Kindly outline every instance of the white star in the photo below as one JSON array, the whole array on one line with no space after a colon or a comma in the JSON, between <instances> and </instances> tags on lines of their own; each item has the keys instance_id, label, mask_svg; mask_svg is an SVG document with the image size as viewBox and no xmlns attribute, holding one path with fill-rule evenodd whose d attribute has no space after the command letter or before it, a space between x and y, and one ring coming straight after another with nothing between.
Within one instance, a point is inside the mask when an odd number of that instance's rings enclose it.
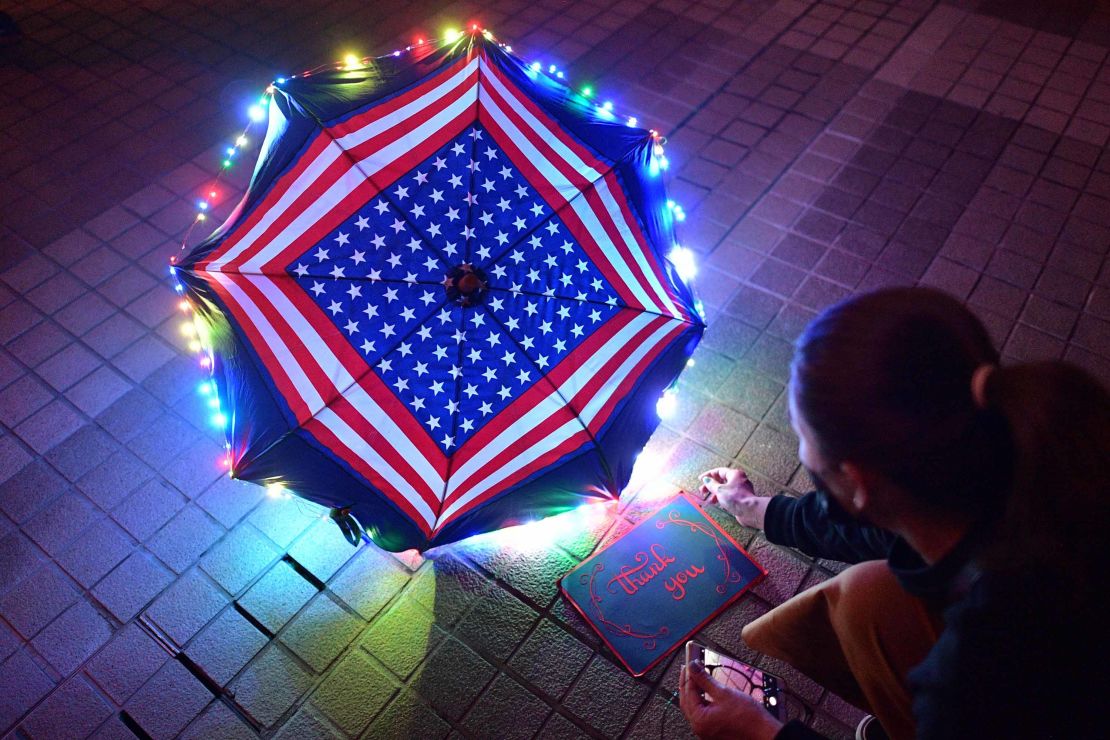
<instances>
[{"instance_id":1,"label":"white star","mask_svg":"<svg viewBox=\"0 0 1110 740\"><path fill-rule=\"evenodd\" d=\"M438 429L440 425L440 421L438 417L428 417L427 424L430 429Z\"/></svg>"},{"instance_id":2,"label":"white star","mask_svg":"<svg viewBox=\"0 0 1110 740\"><path fill-rule=\"evenodd\" d=\"M428 372L427 368L427 364L423 362L417 362L414 367L414 371L418 376L422 376Z\"/></svg>"},{"instance_id":3,"label":"white star","mask_svg":"<svg viewBox=\"0 0 1110 740\"><path fill-rule=\"evenodd\" d=\"M336 278L336 279L345 277L345 268L338 265L335 265L330 273L331 277Z\"/></svg>"},{"instance_id":4,"label":"white star","mask_svg":"<svg viewBox=\"0 0 1110 740\"><path fill-rule=\"evenodd\" d=\"M473 227L468 226L464 226L460 232L464 239L472 239L475 234Z\"/></svg>"},{"instance_id":5,"label":"white star","mask_svg":"<svg viewBox=\"0 0 1110 740\"><path fill-rule=\"evenodd\" d=\"M345 326L346 332L347 330L350 335L359 331L359 327L357 323L350 319Z\"/></svg>"},{"instance_id":6,"label":"white star","mask_svg":"<svg viewBox=\"0 0 1110 740\"><path fill-rule=\"evenodd\" d=\"M559 282L564 286L570 286L573 281L573 277L568 273L564 273L559 277Z\"/></svg>"},{"instance_id":7,"label":"white star","mask_svg":"<svg viewBox=\"0 0 1110 740\"><path fill-rule=\"evenodd\" d=\"M553 348L558 352L563 352L566 348L566 344L564 339L557 339L553 344Z\"/></svg>"},{"instance_id":8,"label":"white star","mask_svg":"<svg viewBox=\"0 0 1110 740\"><path fill-rule=\"evenodd\" d=\"M439 442L447 449L451 448L454 444L454 437L445 434L445 436Z\"/></svg>"},{"instance_id":9,"label":"white star","mask_svg":"<svg viewBox=\"0 0 1110 740\"><path fill-rule=\"evenodd\" d=\"M460 142L456 142L456 144L452 148L452 152L457 155L460 155L464 153L465 149L464 145Z\"/></svg>"},{"instance_id":10,"label":"white star","mask_svg":"<svg viewBox=\"0 0 1110 740\"><path fill-rule=\"evenodd\" d=\"M569 241L565 240L563 244L559 246L566 254L570 254L573 250L573 244Z\"/></svg>"},{"instance_id":11,"label":"white star","mask_svg":"<svg viewBox=\"0 0 1110 740\"><path fill-rule=\"evenodd\" d=\"M509 201L503 197L497 203L498 208L503 212L510 209L511 205Z\"/></svg>"},{"instance_id":12,"label":"white star","mask_svg":"<svg viewBox=\"0 0 1110 740\"><path fill-rule=\"evenodd\" d=\"M453 187L461 187L462 183L461 176L455 174L450 177L448 181Z\"/></svg>"},{"instance_id":13,"label":"white star","mask_svg":"<svg viewBox=\"0 0 1110 740\"><path fill-rule=\"evenodd\" d=\"M479 219L484 225L488 226L492 223L493 217L491 213L487 212L483 212Z\"/></svg>"},{"instance_id":14,"label":"white star","mask_svg":"<svg viewBox=\"0 0 1110 740\"><path fill-rule=\"evenodd\" d=\"M417 332L418 336L423 340L427 340L431 338L431 331L430 327L422 326Z\"/></svg>"},{"instance_id":15,"label":"white star","mask_svg":"<svg viewBox=\"0 0 1110 740\"><path fill-rule=\"evenodd\" d=\"M528 193L527 189L522 185L518 185L514 192L520 197L524 198Z\"/></svg>"},{"instance_id":16,"label":"white star","mask_svg":"<svg viewBox=\"0 0 1110 740\"><path fill-rule=\"evenodd\" d=\"M328 307L328 309L332 314L333 316L342 311L342 307L340 303L333 300Z\"/></svg>"},{"instance_id":17,"label":"white star","mask_svg":"<svg viewBox=\"0 0 1110 740\"><path fill-rule=\"evenodd\" d=\"M431 200L437 204L443 200L443 194L441 190L437 189L433 189L432 193L430 195Z\"/></svg>"},{"instance_id":18,"label":"white star","mask_svg":"<svg viewBox=\"0 0 1110 740\"><path fill-rule=\"evenodd\" d=\"M468 358L472 362L477 362L481 360L481 352L477 347L472 347L468 354Z\"/></svg>"},{"instance_id":19,"label":"white star","mask_svg":"<svg viewBox=\"0 0 1110 740\"><path fill-rule=\"evenodd\" d=\"M370 353L376 351L376 346L374 342L366 338L362 343L361 348L364 353Z\"/></svg>"},{"instance_id":20,"label":"white star","mask_svg":"<svg viewBox=\"0 0 1110 740\"><path fill-rule=\"evenodd\" d=\"M530 373L526 370L522 369L517 376L518 381L523 384L527 382L530 378Z\"/></svg>"},{"instance_id":21,"label":"white star","mask_svg":"<svg viewBox=\"0 0 1110 740\"><path fill-rule=\"evenodd\" d=\"M413 320L415 317L414 309L411 307L407 307L402 310L400 315L402 319L407 320L405 321Z\"/></svg>"},{"instance_id":22,"label":"white star","mask_svg":"<svg viewBox=\"0 0 1110 740\"><path fill-rule=\"evenodd\" d=\"M457 252L457 248L455 243L451 242L447 242L443 248L444 253L449 256L453 256Z\"/></svg>"},{"instance_id":23,"label":"white star","mask_svg":"<svg viewBox=\"0 0 1110 740\"><path fill-rule=\"evenodd\" d=\"M507 350L501 359L506 365L515 364L516 360L515 355L511 351Z\"/></svg>"},{"instance_id":24,"label":"white star","mask_svg":"<svg viewBox=\"0 0 1110 740\"><path fill-rule=\"evenodd\" d=\"M409 383L408 379L404 377L399 377L394 383L394 387L401 392L407 391Z\"/></svg>"},{"instance_id":25,"label":"white star","mask_svg":"<svg viewBox=\"0 0 1110 740\"><path fill-rule=\"evenodd\" d=\"M554 236L558 231L558 225L554 221L550 221L545 228L549 233L550 235Z\"/></svg>"},{"instance_id":26,"label":"white star","mask_svg":"<svg viewBox=\"0 0 1110 740\"><path fill-rule=\"evenodd\" d=\"M509 398L512 394L511 389L507 386L503 385L498 392L498 394L502 400Z\"/></svg>"},{"instance_id":27,"label":"white star","mask_svg":"<svg viewBox=\"0 0 1110 740\"><path fill-rule=\"evenodd\" d=\"M416 184L426 184L428 181L428 175L423 172L418 172L414 177Z\"/></svg>"},{"instance_id":28,"label":"white star","mask_svg":"<svg viewBox=\"0 0 1110 740\"><path fill-rule=\"evenodd\" d=\"M446 359L447 353L447 349L441 345L436 347L436 348L433 352L437 359L441 360Z\"/></svg>"},{"instance_id":29,"label":"white star","mask_svg":"<svg viewBox=\"0 0 1110 740\"><path fill-rule=\"evenodd\" d=\"M430 385L430 389L436 396L443 392L443 385L442 381L435 381Z\"/></svg>"},{"instance_id":30,"label":"white star","mask_svg":"<svg viewBox=\"0 0 1110 740\"><path fill-rule=\"evenodd\" d=\"M391 287L386 290L383 294L387 301L392 302L397 299L397 289Z\"/></svg>"},{"instance_id":31,"label":"white star","mask_svg":"<svg viewBox=\"0 0 1110 740\"><path fill-rule=\"evenodd\" d=\"M317 259L319 263L329 258L329 251L320 247L314 255Z\"/></svg>"},{"instance_id":32,"label":"white star","mask_svg":"<svg viewBox=\"0 0 1110 740\"><path fill-rule=\"evenodd\" d=\"M445 159L441 157L437 157L433 163L437 170L441 170L448 165Z\"/></svg>"},{"instance_id":33,"label":"white star","mask_svg":"<svg viewBox=\"0 0 1110 740\"><path fill-rule=\"evenodd\" d=\"M381 327L381 333L386 337L391 337L395 335L395 330L393 325L386 323Z\"/></svg>"},{"instance_id":34,"label":"white star","mask_svg":"<svg viewBox=\"0 0 1110 740\"><path fill-rule=\"evenodd\" d=\"M452 222L459 219L459 211L454 208L449 208L446 213L446 217Z\"/></svg>"},{"instance_id":35,"label":"white star","mask_svg":"<svg viewBox=\"0 0 1110 740\"><path fill-rule=\"evenodd\" d=\"M485 371L481 374L487 381L491 381L495 380L497 376L495 370L491 367L487 367Z\"/></svg>"},{"instance_id":36,"label":"white star","mask_svg":"<svg viewBox=\"0 0 1110 740\"><path fill-rule=\"evenodd\" d=\"M590 320L595 323L601 320L601 315L599 311L594 308L589 315Z\"/></svg>"},{"instance_id":37,"label":"white star","mask_svg":"<svg viewBox=\"0 0 1110 740\"><path fill-rule=\"evenodd\" d=\"M438 262L430 255L423 264L427 271L431 271L435 270L438 266Z\"/></svg>"},{"instance_id":38,"label":"white star","mask_svg":"<svg viewBox=\"0 0 1110 740\"><path fill-rule=\"evenodd\" d=\"M382 358L379 363L379 367L382 372L388 372L392 370L392 361L387 358Z\"/></svg>"},{"instance_id":39,"label":"white star","mask_svg":"<svg viewBox=\"0 0 1110 740\"><path fill-rule=\"evenodd\" d=\"M463 200L472 206L477 204L478 200L476 194L468 192L463 198Z\"/></svg>"},{"instance_id":40,"label":"white star","mask_svg":"<svg viewBox=\"0 0 1110 740\"><path fill-rule=\"evenodd\" d=\"M567 306L560 306L557 310L557 314L560 319L565 319L569 318L570 310Z\"/></svg>"},{"instance_id":41,"label":"white star","mask_svg":"<svg viewBox=\"0 0 1110 740\"><path fill-rule=\"evenodd\" d=\"M523 230L526 226L526 222L522 218L518 216L513 222L513 225L519 230Z\"/></svg>"},{"instance_id":42,"label":"white star","mask_svg":"<svg viewBox=\"0 0 1110 740\"><path fill-rule=\"evenodd\" d=\"M405 226L403 221L400 219L395 219L391 226L395 232L395 233L399 233L404 230Z\"/></svg>"},{"instance_id":43,"label":"white star","mask_svg":"<svg viewBox=\"0 0 1110 740\"><path fill-rule=\"evenodd\" d=\"M535 249L539 249L541 246L541 239L537 234L533 234L529 240L529 244Z\"/></svg>"},{"instance_id":44,"label":"white star","mask_svg":"<svg viewBox=\"0 0 1110 740\"><path fill-rule=\"evenodd\" d=\"M424 208L422 205L415 205L411 208L411 212L414 218L425 217Z\"/></svg>"},{"instance_id":45,"label":"white star","mask_svg":"<svg viewBox=\"0 0 1110 740\"><path fill-rule=\"evenodd\" d=\"M465 332L457 328L451 337L457 342L455 343L461 343L465 341L466 337Z\"/></svg>"},{"instance_id":46,"label":"white star","mask_svg":"<svg viewBox=\"0 0 1110 740\"><path fill-rule=\"evenodd\" d=\"M478 392L477 386L469 382L463 392L470 398L474 397Z\"/></svg>"},{"instance_id":47,"label":"white star","mask_svg":"<svg viewBox=\"0 0 1110 740\"><path fill-rule=\"evenodd\" d=\"M460 424L460 429L464 432L468 433L472 430L474 426L473 422L469 419L464 418Z\"/></svg>"},{"instance_id":48,"label":"white star","mask_svg":"<svg viewBox=\"0 0 1110 740\"><path fill-rule=\"evenodd\" d=\"M441 231L440 227L438 223L433 222L428 225L427 230L428 234L431 236L437 237L441 235Z\"/></svg>"},{"instance_id":49,"label":"white star","mask_svg":"<svg viewBox=\"0 0 1110 740\"><path fill-rule=\"evenodd\" d=\"M524 260L524 255L522 251L518 250L514 250L509 256L514 262L514 263L518 264Z\"/></svg>"},{"instance_id":50,"label":"white star","mask_svg":"<svg viewBox=\"0 0 1110 740\"><path fill-rule=\"evenodd\" d=\"M507 166L503 166L499 172L499 173L503 178L508 179L511 175L511 170Z\"/></svg>"},{"instance_id":51,"label":"white star","mask_svg":"<svg viewBox=\"0 0 1110 740\"><path fill-rule=\"evenodd\" d=\"M408 192L408 188L404 186L398 186L398 188L394 191L394 195L400 200L407 198L409 194Z\"/></svg>"},{"instance_id":52,"label":"white star","mask_svg":"<svg viewBox=\"0 0 1110 740\"><path fill-rule=\"evenodd\" d=\"M417 251L421 248L421 243L419 239L414 236L408 243L407 245L410 249L411 253Z\"/></svg>"},{"instance_id":53,"label":"white star","mask_svg":"<svg viewBox=\"0 0 1110 740\"><path fill-rule=\"evenodd\" d=\"M398 351L402 357L406 357L412 354L411 343L406 342L398 345Z\"/></svg>"},{"instance_id":54,"label":"white star","mask_svg":"<svg viewBox=\"0 0 1110 740\"><path fill-rule=\"evenodd\" d=\"M515 331L519 329L519 320L514 316L506 320L506 326L511 330Z\"/></svg>"},{"instance_id":55,"label":"white star","mask_svg":"<svg viewBox=\"0 0 1110 740\"><path fill-rule=\"evenodd\" d=\"M503 231L499 231L495 238L499 245L503 245L507 243L508 239L508 235Z\"/></svg>"},{"instance_id":56,"label":"white star","mask_svg":"<svg viewBox=\"0 0 1110 740\"><path fill-rule=\"evenodd\" d=\"M433 302L435 302L435 298L433 293L429 291L424 291L420 299L424 304L425 306L429 305Z\"/></svg>"},{"instance_id":57,"label":"white star","mask_svg":"<svg viewBox=\"0 0 1110 740\"><path fill-rule=\"evenodd\" d=\"M449 400L445 402L445 410L450 414L454 414L458 409L458 403L453 400Z\"/></svg>"},{"instance_id":58,"label":"white star","mask_svg":"<svg viewBox=\"0 0 1110 740\"><path fill-rule=\"evenodd\" d=\"M469 136L474 140L480 140L482 137L482 131L476 128L469 131Z\"/></svg>"},{"instance_id":59,"label":"white star","mask_svg":"<svg viewBox=\"0 0 1110 740\"><path fill-rule=\"evenodd\" d=\"M355 250L353 253L351 258L356 265L362 264L365 260L365 251Z\"/></svg>"},{"instance_id":60,"label":"white star","mask_svg":"<svg viewBox=\"0 0 1110 740\"><path fill-rule=\"evenodd\" d=\"M389 264L395 268L400 266L402 260L398 254L392 253L390 257L386 260Z\"/></svg>"},{"instance_id":61,"label":"white star","mask_svg":"<svg viewBox=\"0 0 1110 740\"><path fill-rule=\"evenodd\" d=\"M484 153L488 159L494 159L498 157L498 153L495 149L491 147L487 147Z\"/></svg>"},{"instance_id":62,"label":"white star","mask_svg":"<svg viewBox=\"0 0 1110 740\"><path fill-rule=\"evenodd\" d=\"M506 268L502 265L497 265L492 268L491 272L495 277L500 278L504 278L506 274Z\"/></svg>"},{"instance_id":63,"label":"white star","mask_svg":"<svg viewBox=\"0 0 1110 740\"><path fill-rule=\"evenodd\" d=\"M412 401L412 408L417 411L424 409L425 402L422 398L418 397L414 397Z\"/></svg>"},{"instance_id":64,"label":"white star","mask_svg":"<svg viewBox=\"0 0 1110 740\"><path fill-rule=\"evenodd\" d=\"M304 264L298 264L294 271L298 276L303 278L307 275L308 269Z\"/></svg>"},{"instance_id":65,"label":"white star","mask_svg":"<svg viewBox=\"0 0 1110 740\"><path fill-rule=\"evenodd\" d=\"M374 304L368 304L364 310L367 315L368 319L372 319L378 315L377 308Z\"/></svg>"},{"instance_id":66,"label":"white star","mask_svg":"<svg viewBox=\"0 0 1110 740\"><path fill-rule=\"evenodd\" d=\"M537 282L540 278L540 274L535 268L531 268L527 274L527 278L532 282Z\"/></svg>"},{"instance_id":67,"label":"white star","mask_svg":"<svg viewBox=\"0 0 1110 740\"><path fill-rule=\"evenodd\" d=\"M346 292L350 296L352 300L356 298L361 297L361 286L356 284L352 284Z\"/></svg>"},{"instance_id":68,"label":"white star","mask_svg":"<svg viewBox=\"0 0 1110 740\"><path fill-rule=\"evenodd\" d=\"M576 324L572 327L571 332L576 338L580 338L584 332L583 326Z\"/></svg>"},{"instance_id":69,"label":"white star","mask_svg":"<svg viewBox=\"0 0 1110 740\"><path fill-rule=\"evenodd\" d=\"M385 237L379 235L375 235L371 242L376 249L379 249L385 246Z\"/></svg>"},{"instance_id":70,"label":"white star","mask_svg":"<svg viewBox=\"0 0 1110 740\"><path fill-rule=\"evenodd\" d=\"M369 221L365 216L361 216L356 220L355 225L359 228L360 232L365 229L369 227Z\"/></svg>"},{"instance_id":71,"label":"white star","mask_svg":"<svg viewBox=\"0 0 1110 740\"><path fill-rule=\"evenodd\" d=\"M495 297L490 300L490 304L491 308L497 311L503 310L504 302L502 298L498 297Z\"/></svg>"},{"instance_id":72,"label":"white star","mask_svg":"<svg viewBox=\"0 0 1110 740\"><path fill-rule=\"evenodd\" d=\"M535 216L541 215L543 211L543 207L539 203L535 203L530 209Z\"/></svg>"},{"instance_id":73,"label":"white star","mask_svg":"<svg viewBox=\"0 0 1110 740\"><path fill-rule=\"evenodd\" d=\"M540 327L541 333L545 335L550 333L552 331L551 322L544 321L546 322L542 322Z\"/></svg>"},{"instance_id":74,"label":"white star","mask_svg":"<svg viewBox=\"0 0 1110 740\"><path fill-rule=\"evenodd\" d=\"M544 355L539 355L536 359L536 365L542 369L547 367L550 363L549 359Z\"/></svg>"},{"instance_id":75,"label":"white star","mask_svg":"<svg viewBox=\"0 0 1110 740\"><path fill-rule=\"evenodd\" d=\"M477 256L481 259L489 259L491 252L489 248L485 246L480 246L476 252Z\"/></svg>"},{"instance_id":76,"label":"white star","mask_svg":"<svg viewBox=\"0 0 1110 740\"><path fill-rule=\"evenodd\" d=\"M473 172L476 171L480 171L480 162L475 160L471 160L467 166L467 168Z\"/></svg>"},{"instance_id":77,"label":"white star","mask_svg":"<svg viewBox=\"0 0 1110 740\"><path fill-rule=\"evenodd\" d=\"M384 201L379 201L377 205L374 207L380 215L384 215L388 210L388 204Z\"/></svg>"},{"instance_id":78,"label":"white star","mask_svg":"<svg viewBox=\"0 0 1110 740\"><path fill-rule=\"evenodd\" d=\"M348 234L340 232L337 236L335 240L339 246L343 246L349 244L349 238Z\"/></svg>"},{"instance_id":79,"label":"white star","mask_svg":"<svg viewBox=\"0 0 1110 740\"><path fill-rule=\"evenodd\" d=\"M483 402L480 406L480 412L484 415L489 415L492 411L492 406L487 402Z\"/></svg>"},{"instance_id":80,"label":"white star","mask_svg":"<svg viewBox=\"0 0 1110 740\"><path fill-rule=\"evenodd\" d=\"M603 284L599 278L594 278L591 282L591 288L596 291L601 291L603 288Z\"/></svg>"},{"instance_id":81,"label":"white star","mask_svg":"<svg viewBox=\"0 0 1110 740\"><path fill-rule=\"evenodd\" d=\"M585 272L588 268L588 263L583 260L579 260L576 265L576 269L580 272Z\"/></svg>"},{"instance_id":82,"label":"white star","mask_svg":"<svg viewBox=\"0 0 1110 740\"><path fill-rule=\"evenodd\" d=\"M487 340L491 347L499 344L500 340L499 334L495 331L491 331L488 335Z\"/></svg>"},{"instance_id":83,"label":"white star","mask_svg":"<svg viewBox=\"0 0 1110 740\"><path fill-rule=\"evenodd\" d=\"M521 342L522 347L528 350L534 349L534 339L530 336L525 336Z\"/></svg>"},{"instance_id":84,"label":"white star","mask_svg":"<svg viewBox=\"0 0 1110 740\"><path fill-rule=\"evenodd\" d=\"M548 254L544 261L546 265L550 268L556 267L557 263L557 258L552 254Z\"/></svg>"},{"instance_id":85,"label":"white star","mask_svg":"<svg viewBox=\"0 0 1110 740\"><path fill-rule=\"evenodd\" d=\"M484 314L478 313L474 313L470 320L472 324L476 327L481 326L484 322L485 318Z\"/></svg>"},{"instance_id":86,"label":"white star","mask_svg":"<svg viewBox=\"0 0 1110 740\"><path fill-rule=\"evenodd\" d=\"M487 178L483 182L481 187L488 193L494 190L496 186L494 182Z\"/></svg>"}]
</instances>

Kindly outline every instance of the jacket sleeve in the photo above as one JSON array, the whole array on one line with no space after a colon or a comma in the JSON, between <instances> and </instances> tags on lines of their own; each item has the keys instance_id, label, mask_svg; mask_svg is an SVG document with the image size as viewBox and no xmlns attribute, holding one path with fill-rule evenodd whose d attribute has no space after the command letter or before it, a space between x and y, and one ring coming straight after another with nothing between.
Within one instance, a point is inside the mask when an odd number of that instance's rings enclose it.
<instances>
[{"instance_id":1,"label":"jacket sleeve","mask_svg":"<svg viewBox=\"0 0 1110 740\"><path fill-rule=\"evenodd\" d=\"M853 521L827 494L815 491L798 498L780 494L772 498L766 510L764 528L767 539L772 543L795 548L810 556L850 563L886 558L897 537L892 532Z\"/></svg>"}]
</instances>

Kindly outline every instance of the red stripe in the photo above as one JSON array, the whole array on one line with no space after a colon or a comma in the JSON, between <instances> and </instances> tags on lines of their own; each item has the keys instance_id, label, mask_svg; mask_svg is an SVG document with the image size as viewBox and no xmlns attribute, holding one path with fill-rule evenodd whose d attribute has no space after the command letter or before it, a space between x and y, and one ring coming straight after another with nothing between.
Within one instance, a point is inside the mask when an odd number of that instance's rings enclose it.
<instances>
[{"instance_id":1,"label":"red stripe","mask_svg":"<svg viewBox=\"0 0 1110 740\"><path fill-rule=\"evenodd\" d=\"M226 276L242 289L268 320L312 385L317 390L332 389L332 396L322 393L323 401L382 457L393 462L394 468L425 500L433 510L438 504L438 495L390 445L383 446L384 438L372 428L347 400L340 395L331 380L314 359L311 352L283 317L253 281L261 279L268 280L291 300L290 292L304 294L295 284L289 290L268 278L238 275ZM267 350L272 364L267 363L267 368L276 379L285 379L278 387L291 406L296 402L302 411L296 415L298 424L307 428L313 417L305 417L308 408L274 355ZM405 497L378 475L350 448L344 445L337 451L340 456L393 498L400 500ZM313 304L317 317L311 317L302 306L297 308L310 319L327 320L319 309ZM438 470L445 470L445 465L439 453L440 464L433 458L428 458ZM241 322L253 328L250 318L244 315ZM426 439L427 435L417 426L421 435ZM240 307L233 302L229 306ZM261 334L255 334L261 341Z\"/></svg>"},{"instance_id":2,"label":"red stripe","mask_svg":"<svg viewBox=\"0 0 1110 740\"><path fill-rule=\"evenodd\" d=\"M482 89L490 93L492 99L500 102L500 108L520 129L534 146L565 176L574 169L548 143L550 135L557 138L578 155L589 165L601 171L624 215L627 226L651 264L650 253L644 249L645 241L635 219L631 218L623 191L617 183L609 165L604 165L579 144L565 134L558 124L544 126L548 136L540 135L526 123L521 115L511 108L501 96L487 84ZM576 182L576 186L583 193L611 242L618 251L646 294L654 297L655 292L633 257L624 240L620 237L614 216L602 202L593 182L584 187ZM550 121L550 117L533 101L518 90L496 65L490 65L493 73L506 87L518 105L528 110L541 121ZM662 306L654 306L657 310L662 310ZM665 291L666 281L661 281ZM586 181L579 175L579 180Z\"/></svg>"},{"instance_id":3,"label":"red stripe","mask_svg":"<svg viewBox=\"0 0 1110 740\"><path fill-rule=\"evenodd\" d=\"M251 246L224 267L225 270L237 269L261 250L302 213L309 209L325 191L329 188L364 155L355 152L372 151L401 139L414 128L440 112L464 95L476 84L478 74L476 70L439 100L368 141L353 148L330 164L326 169L254 242ZM252 214L246 228L239 228L233 241L237 243L272 209L300 175L310 166L324 149L335 140L332 129L324 129L308 151L299 159L295 170L279 179L280 187L274 187ZM375 119L393 112L396 106L383 104ZM381 190L376 187L362 190L367 202ZM218 250L224 255L234 245L226 243ZM445 80L436 80L427 89L440 85Z\"/></svg>"},{"instance_id":4,"label":"red stripe","mask_svg":"<svg viewBox=\"0 0 1110 740\"><path fill-rule=\"evenodd\" d=\"M532 446L532 439L543 440L566 421L557 418L560 414L554 413L465 479L444 501L445 507L467 493L490 473L498 469ZM669 319L658 317L636 332L633 338L609 359L572 398L565 399L564 409L576 414L612 376L645 335ZM558 388L581 366L578 362L571 362L568 356L551 375L547 376L550 387L537 382L514 406L523 402L535 393L544 398ZM534 399L527 408L513 409L518 417L535 405ZM595 353L605 339L590 350ZM631 311L625 311L626 315L636 315ZM499 424L502 430L509 424ZM615 335L615 330L606 340ZM623 321L621 327L629 322ZM615 321L616 317L605 325ZM487 430L483 428L483 437ZM510 410L506 409L502 415Z\"/></svg>"},{"instance_id":5,"label":"red stripe","mask_svg":"<svg viewBox=\"0 0 1110 740\"><path fill-rule=\"evenodd\" d=\"M517 146L509 134L481 107L479 116L483 124L500 137L498 143L512 155L514 162L563 220L591 259L618 293L626 305L661 312L662 307L653 303L649 307L636 298L612 265L611 261L598 244L595 237L587 228L573 208L560 192L549 184L548 180ZM593 186L580 176L568 179L578 181L576 185L611 243L621 257L645 294L650 298L654 294L619 235L611 216L600 200ZM488 86L483 86L493 101L498 103L503 114L515 123L530 143L542 152L546 151L550 163L566 175L565 168L569 167L523 119L505 103L504 99ZM623 201L623 191L617 189L615 199Z\"/></svg>"},{"instance_id":6,"label":"red stripe","mask_svg":"<svg viewBox=\"0 0 1110 740\"><path fill-rule=\"evenodd\" d=\"M583 439L594 439L615 407L626 395L647 366L684 330L684 326L678 325L647 353L626 376L590 424L588 436L585 429L573 434L550 451L545 453L531 463L515 470L492 485L489 490L474 498L446 519L437 523L437 531L451 521L480 506L486 501L553 463L565 455L579 448ZM532 445L534 437L543 435L530 433L514 444L470 478L479 481L484 479L486 471L494 472ZM567 405L572 408L581 408L576 402L590 400L601 383L592 379ZM456 490L444 503L445 508L474 487L470 486ZM614 364L613 371L620 366L631 352L623 352L613 358L607 367ZM669 320L662 318L645 327L644 331L651 332L658 328L659 322ZM550 424L550 418L541 426L552 431L563 423ZM642 330L628 346L635 347L643 334ZM606 372L599 372L594 378L605 376Z\"/></svg>"},{"instance_id":7,"label":"red stripe","mask_svg":"<svg viewBox=\"0 0 1110 740\"><path fill-rule=\"evenodd\" d=\"M394 489L386 483L359 457L351 453L353 460L347 455L343 454L344 450L350 451L327 426L317 419L313 419L303 427L328 449L339 453L342 458L346 461L360 474L385 493L388 499L401 509L404 514L417 525L424 535L430 537L432 532L424 518L406 498L396 493Z\"/></svg>"},{"instance_id":8,"label":"red stripe","mask_svg":"<svg viewBox=\"0 0 1110 740\"><path fill-rule=\"evenodd\" d=\"M358 175L357 163L382 148L399 141L472 90L477 78L477 70L465 83L423 111L373 138L349 150L330 165L255 241L251 246L221 269L236 270L264 249L295 220L315 206L321 197L346 174L353 171ZM460 121L474 120L477 113L464 111L429 138L423 141L371 178L365 178L333 208L324 214L292 244L266 263L261 269L264 273L283 260L292 259L291 253L299 254L328 234L359 208L376 196L386 187L436 151L465 127ZM321 136L330 135L325 131Z\"/></svg>"}]
</instances>

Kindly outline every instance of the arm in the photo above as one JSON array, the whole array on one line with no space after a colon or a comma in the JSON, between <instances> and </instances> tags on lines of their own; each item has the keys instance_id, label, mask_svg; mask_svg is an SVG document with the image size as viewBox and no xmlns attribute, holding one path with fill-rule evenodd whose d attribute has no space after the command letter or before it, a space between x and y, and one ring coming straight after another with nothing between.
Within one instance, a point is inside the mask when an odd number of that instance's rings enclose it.
<instances>
[{"instance_id":1,"label":"arm","mask_svg":"<svg viewBox=\"0 0 1110 740\"><path fill-rule=\"evenodd\" d=\"M897 537L893 533L848 519L846 513L826 494L815 491L798 498L782 495L769 498L764 518L764 528L767 539L772 543L796 548L810 556L850 563L885 558Z\"/></svg>"}]
</instances>

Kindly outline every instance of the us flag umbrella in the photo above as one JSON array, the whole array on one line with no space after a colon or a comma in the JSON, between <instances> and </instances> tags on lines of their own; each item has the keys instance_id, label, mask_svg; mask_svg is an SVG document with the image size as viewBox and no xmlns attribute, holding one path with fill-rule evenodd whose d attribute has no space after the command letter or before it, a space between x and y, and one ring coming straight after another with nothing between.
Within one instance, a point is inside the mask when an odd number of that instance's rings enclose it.
<instances>
[{"instance_id":1,"label":"us flag umbrella","mask_svg":"<svg viewBox=\"0 0 1110 740\"><path fill-rule=\"evenodd\" d=\"M653 133L631 126L510 52L480 30L397 54L274 82L269 91L267 132L247 193L225 223L174 268L196 318L212 373L211 383L226 418L232 476L285 487L299 496L352 514L376 542L386 549L425 548L571 508L596 497L616 498L629 479L633 462L659 421L655 404L680 373L704 329L691 294L666 256L675 244Z\"/></svg>"}]
</instances>

